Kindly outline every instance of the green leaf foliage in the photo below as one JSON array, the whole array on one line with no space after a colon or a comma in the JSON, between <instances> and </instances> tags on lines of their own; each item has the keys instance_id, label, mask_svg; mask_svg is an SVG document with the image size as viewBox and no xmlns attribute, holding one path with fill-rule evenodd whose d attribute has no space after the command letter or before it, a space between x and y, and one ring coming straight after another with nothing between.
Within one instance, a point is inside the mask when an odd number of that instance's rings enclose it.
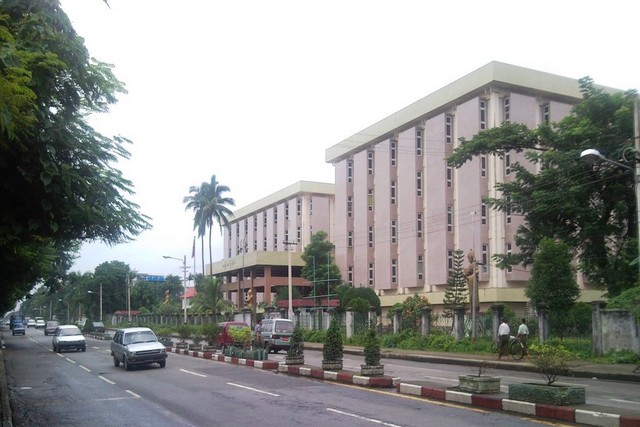
<instances>
[{"instance_id":1,"label":"green leaf foliage","mask_svg":"<svg viewBox=\"0 0 640 427\"><path fill-rule=\"evenodd\" d=\"M544 344L542 345L530 345L529 352L534 357L532 361L541 375L546 381L548 386L553 384L559 375L567 375L569 368L568 362L573 356L571 352L561 345L550 345Z\"/></svg>"},{"instance_id":2,"label":"green leaf foliage","mask_svg":"<svg viewBox=\"0 0 640 427\"><path fill-rule=\"evenodd\" d=\"M624 291L619 295L611 299L607 304L607 308L626 309L640 322L640 285L635 287Z\"/></svg>"},{"instance_id":3,"label":"green leaf foliage","mask_svg":"<svg viewBox=\"0 0 640 427\"><path fill-rule=\"evenodd\" d=\"M377 336L375 328L369 328L366 333L364 343L365 365L372 366L377 366L380 364L381 354L380 345L380 341Z\"/></svg>"},{"instance_id":4,"label":"green leaf foliage","mask_svg":"<svg viewBox=\"0 0 640 427\"><path fill-rule=\"evenodd\" d=\"M124 146L131 141L121 136L107 137L95 131L87 122L89 114L109 112L109 106L117 102L117 95L126 93L124 86L112 73L112 66L92 58L57 0L11 0L0 2L0 143L0 193L4 196L0 205L0 263L3 267L3 285L0 291L0 304L5 310L11 307L38 283L53 286L62 279L72 262L72 258L80 242L98 240L112 245L128 241L150 227L149 218L139 213L139 207L129 200L133 186L113 164L130 156Z\"/></svg>"},{"instance_id":5,"label":"green leaf foliage","mask_svg":"<svg viewBox=\"0 0 640 427\"><path fill-rule=\"evenodd\" d=\"M294 329L293 334L290 340L290 346L287 352L287 357L295 357L304 355L304 334L302 329L298 323Z\"/></svg>"},{"instance_id":6,"label":"green leaf foliage","mask_svg":"<svg viewBox=\"0 0 640 427\"><path fill-rule=\"evenodd\" d=\"M506 153L524 153L527 162L511 164L512 173L510 181L498 183L495 188L500 197L483 199L488 206L500 212L509 212L524 216L525 224L518 229L514 239L519 250L510 255L497 253L493 257L501 268L511 265L529 266L542 238L557 239L566 243L578 257L580 269L590 281L606 290L609 296L614 296L638 283L637 265L632 264L638 258L636 242L637 216L635 205L633 174L628 170L607 162L592 165L580 160L580 153L586 149L597 149L608 158L633 168L637 157L633 153L633 101L636 95L635 91L609 93L596 86L590 78L580 79L580 87L583 98L564 119L557 123L544 124L532 130L521 124L506 122L499 127L482 131L469 140L461 138L460 144L447 159L450 165L461 168L470 160L481 155L503 158Z\"/></svg>"},{"instance_id":7,"label":"green leaf foliage","mask_svg":"<svg viewBox=\"0 0 640 427\"><path fill-rule=\"evenodd\" d=\"M447 317L453 317L455 307L461 305L466 307L468 304L468 300L469 294L467 286L467 278L465 274L463 265L464 259L463 251L458 249L454 251L453 258L453 269L450 270L443 300L444 304L444 312Z\"/></svg>"},{"instance_id":8,"label":"green leaf foliage","mask_svg":"<svg viewBox=\"0 0 640 427\"><path fill-rule=\"evenodd\" d=\"M328 361L338 361L343 359L343 343L340 324L337 318L334 316L327 331L323 347L323 360Z\"/></svg>"}]
</instances>

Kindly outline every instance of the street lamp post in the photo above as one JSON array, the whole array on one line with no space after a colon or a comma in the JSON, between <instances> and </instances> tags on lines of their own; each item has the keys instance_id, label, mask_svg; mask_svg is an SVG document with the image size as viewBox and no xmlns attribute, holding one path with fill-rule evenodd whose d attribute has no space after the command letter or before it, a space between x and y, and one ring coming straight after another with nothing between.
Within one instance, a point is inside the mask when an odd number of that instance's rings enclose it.
<instances>
[{"instance_id":1,"label":"street lamp post","mask_svg":"<svg viewBox=\"0 0 640 427\"><path fill-rule=\"evenodd\" d=\"M100 316L100 320L102 323L103 311L103 300L102 283L100 283L99 294L99 307L100 313L99 311ZM91 294L95 294L95 292L91 291L86 291Z\"/></svg>"},{"instance_id":2,"label":"street lamp post","mask_svg":"<svg viewBox=\"0 0 640 427\"><path fill-rule=\"evenodd\" d=\"M184 319L183 321L185 325L187 322L187 286L186 273L187 269L186 260L186 254L182 259L176 257L168 256L163 256L163 258L168 259L172 259L183 262L182 268L183 272L183 284L184 288L183 301Z\"/></svg>"},{"instance_id":3,"label":"street lamp post","mask_svg":"<svg viewBox=\"0 0 640 427\"><path fill-rule=\"evenodd\" d=\"M602 161L615 165L632 173L634 178L634 185L636 200L636 210L638 250L638 256L640 259L640 163L635 162L636 167L631 167L623 163L612 160L607 158L595 149L587 149L581 152L580 157L585 161L592 164ZM638 145L640 142L636 138L636 153L640 152ZM640 262L638 262L639 270L639 276L640 274Z\"/></svg>"}]
</instances>

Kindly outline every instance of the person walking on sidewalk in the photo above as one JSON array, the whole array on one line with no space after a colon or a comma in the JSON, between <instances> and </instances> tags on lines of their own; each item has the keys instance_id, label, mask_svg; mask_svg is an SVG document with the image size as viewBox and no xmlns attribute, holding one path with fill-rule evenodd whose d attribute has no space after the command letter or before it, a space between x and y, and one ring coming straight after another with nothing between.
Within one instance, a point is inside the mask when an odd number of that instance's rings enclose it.
<instances>
[{"instance_id":1,"label":"person walking on sidewalk","mask_svg":"<svg viewBox=\"0 0 640 427\"><path fill-rule=\"evenodd\" d=\"M529 330L526 324L526 322L525 318L522 318L521 321L522 323L519 325L517 333L519 341L522 343L523 347L523 354L526 355L528 354L527 339L528 341Z\"/></svg>"},{"instance_id":2,"label":"person walking on sidewalk","mask_svg":"<svg viewBox=\"0 0 640 427\"><path fill-rule=\"evenodd\" d=\"M508 354L508 346L510 334L510 330L509 326L504 318L502 317L498 332L499 344L499 351L498 360L500 360L503 355Z\"/></svg>"}]
</instances>

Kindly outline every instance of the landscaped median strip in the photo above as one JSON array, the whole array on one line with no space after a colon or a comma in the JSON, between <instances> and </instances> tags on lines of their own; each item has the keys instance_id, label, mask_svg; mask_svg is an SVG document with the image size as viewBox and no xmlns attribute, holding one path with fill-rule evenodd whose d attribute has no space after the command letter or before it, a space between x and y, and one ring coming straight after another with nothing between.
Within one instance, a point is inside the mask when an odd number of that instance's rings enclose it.
<instances>
[{"instance_id":1,"label":"landscaped median strip","mask_svg":"<svg viewBox=\"0 0 640 427\"><path fill-rule=\"evenodd\" d=\"M583 425L607 427L640 427L640 418L580 409L569 407L540 404L518 401L486 395L469 393L430 387L401 382L398 386L399 393L432 399L458 403L495 410L499 410L526 415L571 422Z\"/></svg>"},{"instance_id":2,"label":"landscaped median strip","mask_svg":"<svg viewBox=\"0 0 640 427\"><path fill-rule=\"evenodd\" d=\"M334 372L301 365L288 365L273 361L262 361L225 356L211 352L196 351L167 347L168 352L241 365L295 375L368 387L391 388L396 388L399 394L405 394L430 399L450 402L488 409L569 422L585 425L603 427L640 427L640 417L633 417L616 414L566 407L512 400L484 394L477 394L441 388L437 388L401 382L400 378L386 376L378 377L369 377L361 376L345 371Z\"/></svg>"}]
</instances>

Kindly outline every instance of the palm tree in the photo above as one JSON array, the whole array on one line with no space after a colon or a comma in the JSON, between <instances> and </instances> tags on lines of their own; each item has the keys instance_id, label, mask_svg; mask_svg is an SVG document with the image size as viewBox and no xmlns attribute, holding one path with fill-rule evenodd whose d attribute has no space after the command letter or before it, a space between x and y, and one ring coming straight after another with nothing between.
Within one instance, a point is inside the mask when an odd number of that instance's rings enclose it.
<instances>
[{"instance_id":1,"label":"palm tree","mask_svg":"<svg viewBox=\"0 0 640 427\"><path fill-rule=\"evenodd\" d=\"M194 225L193 230L197 229L197 234L201 241L201 255L202 275L205 276L204 251L204 237L206 233L206 220L203 216L203 210L204 200L202 197L201 187L191 186L189 190L190 195L183 198L183 203L186 203L185 211L186 210L190 209L194 211ZM203 183L202 186L208 185L207 183Z\"/></svg>"},{"instance_id":2,"label":"palm tree","mask_svg":"<svg viewBox=\"0 0 640 427\"><path fill-rule=\"evenodd\" d=\"M218 182L215 173L211 178L210 182L203 182L199 188L191 186L190 191L193 194L184 198L182 202L187 203L186 209L194 209L194 229L198 228L198 235L204 238L205 229L209 229L209 249L210 265L213 265L211 244L212 236L212 228L214 221L219 224L221 235L223 226L229 227L229 218L234 214L227 206L235 206L235 202L232 198L224 196L224 193L231 191L229 187ZM203 255L203 276L204 274L204 253Z\"/></svg>"},{"instance_id":3,"label":"palm tree","mask_svg":"<svg viewBox=\"0 0 640 427\"><path fill-rule=\"evenodd\" d=\"M203 282L196 284L196 296L193 302L194 308L206 311L211 311L214 315L215 319L217 323L217 313L221 313L231 309L234 306L232 302L224 299L224 295L222 289L222 283L221 279L212 277L207 277Z\"/></svg>"}]
</instances>

